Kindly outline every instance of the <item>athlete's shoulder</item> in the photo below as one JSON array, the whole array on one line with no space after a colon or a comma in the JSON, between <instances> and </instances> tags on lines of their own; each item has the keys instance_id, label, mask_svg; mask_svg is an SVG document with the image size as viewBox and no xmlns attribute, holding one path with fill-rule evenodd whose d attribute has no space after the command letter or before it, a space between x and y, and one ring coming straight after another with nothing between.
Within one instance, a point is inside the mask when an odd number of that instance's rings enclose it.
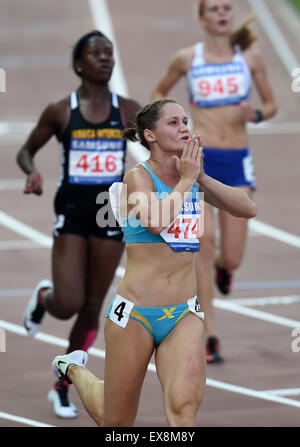
<instances>
[{"instance_id":1,"label":"athlete's shoulder","mask_svg":"<svg viewBox=\"0 0 300 447\"><path fill-rule=\"evenodd\" d=\"M132 119L133 121L137 113L141 108L140 104L135 100L119 95L118 94L120 108L125 118L127 125Z\"/></svg>"},{"instance_id":2,"label":"athlete's shoulder","mask_svg":"<svg viewBox=\"0 0 300 447\"><path fill-rule=\"evenodd\" d=\"M178 70L178 71L187 72L191 64L195 51L196 44L191 46L179 49L174 55L171 61L171 65Z\"/></svg>"},{"instance_id":3,"label":"athlete's shoulder","mask_svg":"<svg viewBox=\"0 0 300 447\"><path fill-rule=\"evenodd\" d=\"M263 56L260 49L258 42L254 42L245 50L243 52L244 57L248 65L252 70L259 66L263 63Z\"/></svg>"},{"instance_id":4,"label":"athlete's shoulder","mask_svg":"<svg viewBox=\"0 0 300 447\"><path fill-rule=\"evenodd\" d=\"M140 163L137 163L133 168L128 171L124 177L123 182L125 184L131 189L136 189L137 185L139 188L144 189L144 187L152 187L153 184L151 176L145 167Z\"/></svg>"},{"instance_id":5,"label":"athlete's shoulder","mask_svg":"<svg viewBox=\"0 0 300 447\"><path fill-rule=\"evenodd\" d=\"M50 102L46 108L46 111L48 111L48 113L58 117L62 114L67 113L70 108L70 95L58 100Z\"/></svg>"}]
</instances>

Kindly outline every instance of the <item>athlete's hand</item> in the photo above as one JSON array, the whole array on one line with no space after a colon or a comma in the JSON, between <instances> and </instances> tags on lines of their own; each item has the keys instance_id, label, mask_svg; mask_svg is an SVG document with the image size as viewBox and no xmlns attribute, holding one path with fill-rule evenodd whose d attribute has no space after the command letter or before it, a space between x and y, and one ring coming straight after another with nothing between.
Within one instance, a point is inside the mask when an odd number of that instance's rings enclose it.
<instances>
[{"instance_id":1,"label":"athlete's hand","mask_svg":"<svg viewBox=\"0 0 300 447\"><path fill-rule=\"evenodd\" d=\"M242 101L239 106L241 109L242 116L245 122L254 122L255 120L255 111L251 104L249 102L245 101Z\"/></svg>"},{"instance_id":2,"label":"athlete's hand","mask_svg":"<svg viewBox=\"0 0 300 447\"><path fill-rule=\"evenodd\" d=\"M26 194L33 193L37 195L41 195L43 191L43 180L41 175L36 171L32 172L27 178L26 183L24 190L25 195Z\"/></svg>"},{"instance_id":3,"label":"athlete's hand","mask_svg":"<svg viewBox=\"0 0 300 447\"><path fill-rule=\"evenodd\" d=\"M200 170L197 181L198 180L199 182L203 176L204 175L205 175L204 167L203 152L201 137L199 136L197 136L198 141L199 145L199 151L201 152L200 165Z\"/></svg>"},{"instance_id":4,"label":"athlete's hand","mask_svg":"<svg viewBox=\"0 0 300 447\"><path fill-rule=\"evenodd\" d=\"M202 158L202 149L199 143L199 138L194 136L187 140L184 146L182 154L180 159L174 154L173 158L176 162L177 171L182 179L188 179L196 182L200 173L202 164L201 162Z\"/></svg>"}]
</instances>

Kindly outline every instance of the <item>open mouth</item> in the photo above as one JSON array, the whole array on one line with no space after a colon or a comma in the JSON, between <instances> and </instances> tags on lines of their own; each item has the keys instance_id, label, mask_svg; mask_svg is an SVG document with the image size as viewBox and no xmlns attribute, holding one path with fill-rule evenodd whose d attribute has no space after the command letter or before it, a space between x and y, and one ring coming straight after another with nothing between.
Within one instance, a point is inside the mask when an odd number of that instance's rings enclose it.
<instances>
[{"instance_id":1,"label":"open mouth","mask_svg":"<svg viewBox=\"0 0 300 447\"><path fill-rule=\"evenodd\" d=\"M219 23L219 25L223 26L227 25L228 21L226 20L220 20Z\"/></svg>"}]
</instances>

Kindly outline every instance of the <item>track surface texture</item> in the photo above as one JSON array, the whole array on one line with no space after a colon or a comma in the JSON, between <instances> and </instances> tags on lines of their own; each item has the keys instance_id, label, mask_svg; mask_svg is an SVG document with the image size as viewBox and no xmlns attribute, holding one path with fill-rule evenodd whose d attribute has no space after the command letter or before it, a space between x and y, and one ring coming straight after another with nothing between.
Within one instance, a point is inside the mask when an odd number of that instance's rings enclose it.
<instances>
[{"instance_id":1,"label":"track surface texture","mask_svg":"<svg viewBox=\"0 0 300 447\"><path fill-rule=\"evenodd\" d=\"M206 394L197 419L199 427L298 427L300 418L300 356L298 352L300 328L300 225L299 174L300 94L292 91L292 68L300 67L299 20L284 0L235 0L237 26L254 8L266 8L268 16L259 14L254 24L279 109L275 118L257 126L249 126L250 142L256 167L257 187L255 198L258 210L257 218L251 221L245 258L234 279L234 290L227 299L215 291L215 314L225 362L219 365L208 365ZM15 163L16 154L44 107L50 102L61 98L77 87L78 81L71 68L70 58L72 46L81 35L97 27L106 32L107 22L99 25L104 16L101 12L104 2L83 0L54 0L36 1L2 0L0 22L1 48L0 65L6 72L6 93L1 93L0 124L1 159L0 200L0 330L1 340L0 427L54 426L59 427L95 427L94 423L86 413L75 391L70 391L72 400L79 410L79 418L70 420L56 418L46 398L54 380L50 365L55 355L63 353L72 321L59 321L47 315L38 338L26 337L22 324L22 314L34 287L41 279L50 277L50 250L52 242L53 200L59 175L59 150L56 141L51 140L35 159L45 179L44 194L40 197L23 195L25 178ZM194 13L195 2L174 0L108 0L107 5L122 68L113 87L127 89L128 95L143 104L150 101L150 93L176 50L201 40L202 35ZM135 427L167 427L160 387L155 371L150 368L146 376ZM120 280L120 275L116 275L105 301L101 319L101 329L89 356L89 369L99 377L103 376L105 348L103 334L104 314ZM186 86L182 80L172 93L188 110ZM128 169L136 163L133 154L128 154ZM267 20L270 16L278 32L272 36L272 27ZM253 103L259 105L257 94L253 90ZM282 42L291 53L282 50ZM123 257L120 267L126 265Z\"/></svg>"}]
</instances>

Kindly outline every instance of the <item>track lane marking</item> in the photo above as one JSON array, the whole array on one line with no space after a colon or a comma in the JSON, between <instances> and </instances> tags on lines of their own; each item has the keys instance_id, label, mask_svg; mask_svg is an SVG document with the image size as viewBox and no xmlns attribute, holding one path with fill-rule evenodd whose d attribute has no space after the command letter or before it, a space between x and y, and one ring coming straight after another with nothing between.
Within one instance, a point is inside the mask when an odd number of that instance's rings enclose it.
<instances>
[{"instance_id":1,"label":"track lane marking","mask_svg":"<svg viewBox=\"0 0 300 447\"><path fill-rule=\"evenodd\" d=\"M268 393L264 391L258 391L224 382L213 379L207 378L206 382L207 386L224 390L225 391L231 392L247 396L289 406L300 408L300 401L297 401ZM68 340L46 333L40 332L34 338L37 340L64 348L68 347ZM21 326L8 322L4 320L0 320L0 327L15 334L28 337L25 329ZM104 359L105 357L105 352L104 350L92 347L88 350L89 355L95 356ZM151 363L148 366L148 371L155 372L156 374L156 369L155 364Z\"/></svg>"}]
</instances>

